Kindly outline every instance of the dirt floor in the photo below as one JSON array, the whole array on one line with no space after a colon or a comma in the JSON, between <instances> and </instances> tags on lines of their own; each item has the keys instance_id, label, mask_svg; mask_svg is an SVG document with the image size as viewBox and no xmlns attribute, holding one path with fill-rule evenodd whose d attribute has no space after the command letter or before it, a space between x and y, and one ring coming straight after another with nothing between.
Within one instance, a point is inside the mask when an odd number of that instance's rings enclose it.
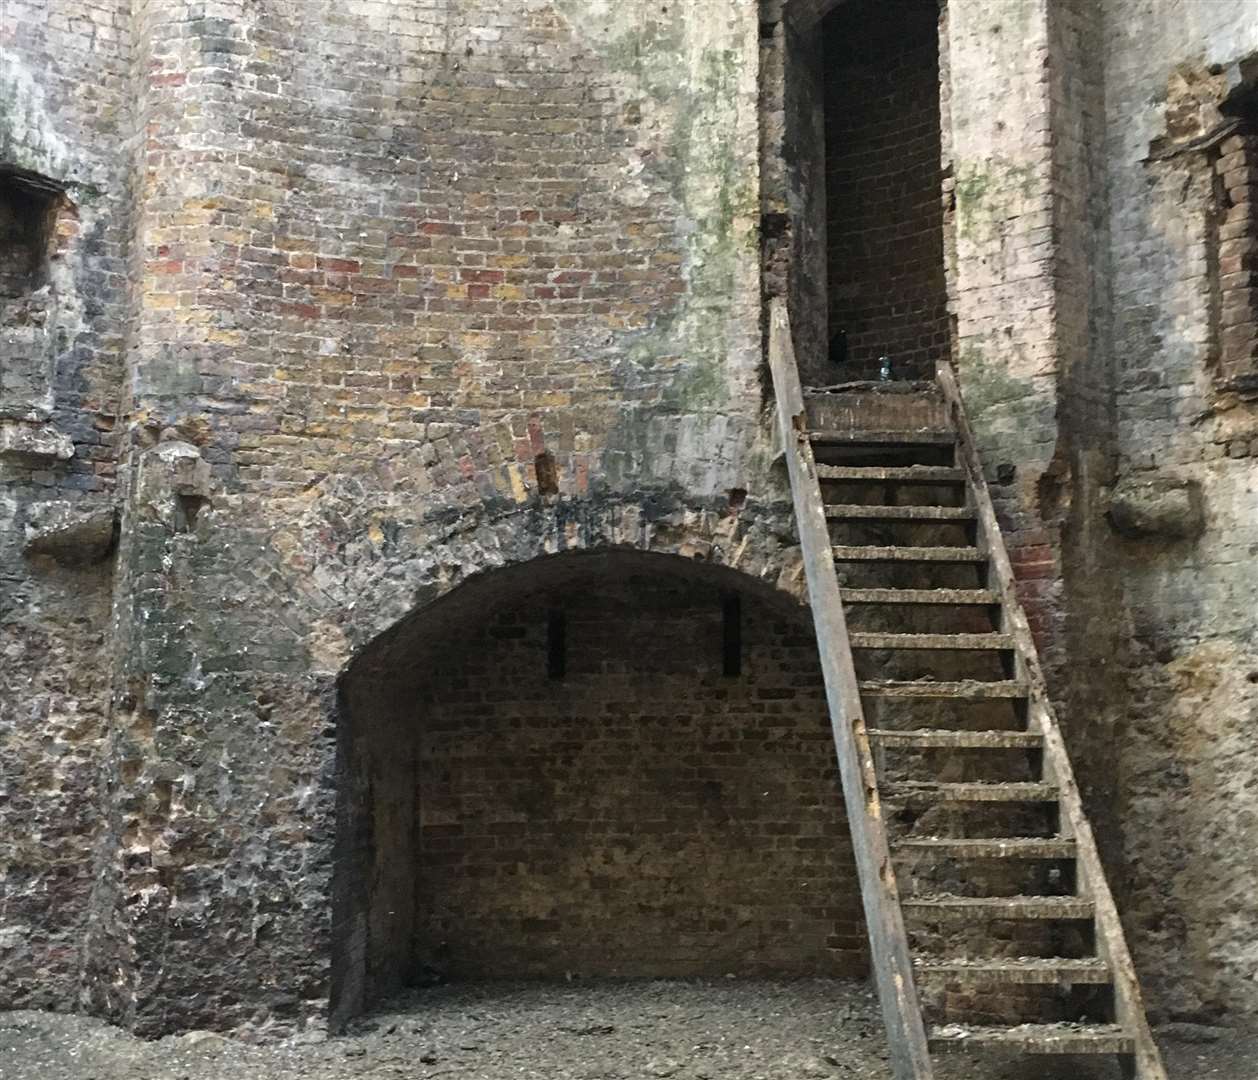
<instances>
[{"instance_id":1,"label":"dirt floor","mask_svg":"<svg viewBox=\"0 0 1258 1080\"><path fill-rule=\"evenodd\" d=\"M325 1040L315 1034L258 1046L201 1031L146 1043L96 1020L39 1012L0 1013L0 1076L7 1080L425 1080L442 1076L475 1080L811 1080L891 1080L876 1003L865 985L825 980L778 982L739 980L542 984L491 984L433 989L414 993L367 1020L353 1036ZM1258 1080L1258 1036L1242 1037L1220 1028L1180 1025L1164 1031L1170 1080ZM986 1062L953 1059L940 1071L950 1080L1037 1080L1053 1076L1118 1078L1117 1067L1091 1070L1078 1062L1052 1073L1046 1061Z\"/></svg>"}]
</instances>

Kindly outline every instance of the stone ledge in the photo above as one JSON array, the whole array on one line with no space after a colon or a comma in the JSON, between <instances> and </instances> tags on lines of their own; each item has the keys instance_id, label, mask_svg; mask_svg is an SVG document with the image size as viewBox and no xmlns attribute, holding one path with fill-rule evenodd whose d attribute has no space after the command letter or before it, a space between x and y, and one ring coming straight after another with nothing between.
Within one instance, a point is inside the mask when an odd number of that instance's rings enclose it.
<instances>
[{"instance_id":1,"label":"stone ledge","mask_svg":"<svg viewBox=\"0 0 1258 1080\"><path fill-rule=\"evenodd\" d=\"M32 509L32 519L27 523L24 549L28 554L49 556L63 565L85 565L101 561L108 556L114 545L117 515L113 504L80 510L75 503L51 502Z\"/></svg>"},{"instance_id":2,"label":"stone ledge","mask_svg":"<svg viewBox=\"0 0 1258 1080\"><path fill-rule=\"evenodd\" d=\"M1141 539L1190 539L1200 535L1205 525L1201 486L1194 481L1152 473L1122 478L1110 495L1107 516L1112 527L1123 536Z\"/></svg>"},{"instance_id":3,"label":"stone ledge","mask_svg":"<svg viewBox=\"0 0 1258 1080\"><path fill-rule=\"evenodd\" d=\"M49 423L2 420L0 424L0 457L33 458L69 461L74 455L75 449L72 440Z\"/></svg>"}]
</instances>

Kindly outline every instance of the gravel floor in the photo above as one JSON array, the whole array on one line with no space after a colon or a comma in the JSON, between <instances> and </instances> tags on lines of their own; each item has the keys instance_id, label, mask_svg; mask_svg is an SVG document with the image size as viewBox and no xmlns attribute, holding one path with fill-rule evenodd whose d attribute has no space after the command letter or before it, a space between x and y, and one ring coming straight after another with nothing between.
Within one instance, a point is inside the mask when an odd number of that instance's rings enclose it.
<instances>
[{"instance_id":1,"label":"gravel floor","mask_svg":"<svg viewBox=\"0 0 1258 1080\"><path fill-rule=\"evenodd\" d=\"M146 1043L96 1020L39 1012L0 1013L0 1076L8 1080L424 1080L443 1076L474 1080L772 1080L891 1080L875 1000L864 985L824 980L774 982L743 980L657 981L561 985L499 984L442 988L415 993L368 1020L354 1036L325 1040L310 1037L256 1046L201 1031ZM1241 1037L1219 1029L1183 1025L1169 1030L1166 1048L1171 1079L1258 1080L1258 1037ZM1079 1062L1051 1074L1046 1063L961 1061L947 1062L941 1072L951 1080L1041 1080L1052 1075L1118 1077L1117 1069L1090 1070Z\"/></svg>"}]
</instances>

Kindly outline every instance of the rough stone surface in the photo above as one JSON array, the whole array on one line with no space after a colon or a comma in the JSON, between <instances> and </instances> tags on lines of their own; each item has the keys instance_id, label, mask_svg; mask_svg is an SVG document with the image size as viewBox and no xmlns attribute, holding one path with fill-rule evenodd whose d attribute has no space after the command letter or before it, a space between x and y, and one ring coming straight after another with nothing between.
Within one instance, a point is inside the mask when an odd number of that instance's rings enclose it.
<instances>
[{"instance_id":1,"label":"rough stone surface","mask_svg":"<svg viewBox=\"0 0 1258 1080\"><path fill-rule=\"evenodd\" d=\"M1120 482L1113 491L1108 512L1109 519L1116 530L1127 536L1178 539L1190 538L1200 533L1205 523L1199 487L1196 483L1165 477L1142 476L1138 479Z\"/></svg>"},{"instance_id":2,"label":"rough stone surface","mask_svg":"<svg viewBox=\"0 0 1258 1080\"><path fill-rule=\"evenodd\" d=\"M89 514L111 504L117 465L113 433L121 389L124 327L133 298L125 259L132 179L130 5L112 0L67 4L14 0L0 12L0 454L0 1004L73 1007L78 999L96 843L104 810L98 781L109 700L108 628L112 585L109 565L69 566L23 552L28 524L41 519L44 503Z\"/></svg>"},{"instance_id":3,"label":"rough stone surface","mask_svg":"<svg viewBox=\"0 0 1258 1080\"><path fill-rule=\"evenodd\" d=\"M84 512L74 510L74 504L49 501L34 507L26 525L26 553L34 555L48 555L60 562L70 565L94 563L104 559L113 548L117 526L117 516L113 506Z\"/></svg>"},{"instance_id":4,"label":"rough stone surface","mask_svg":"<svg viewBox=\"0 0 1258 1080\"><path fill-rule=\"evenodd\" d=\"M1258 759L1240 747L1255 738L1253 553L1258 542L1258 486L1251 446L1258 429L1258 411L1220 387L1219 233L1228 225L1216 192L1215 157L1223 150L1182 150L1187 141L1216 127L1229 80L1212 74L1258 52L1258 28L1245 5L1132 2L1115 4L1106 25L1106 47L1113 357L1118 468L1128 482L1169 474L1199 489L1205 527L1192 543L1177 541L1156 549L1145 538L1116 542L1116 571L1122 576L1127 649L1122 661L1130 696L1117 743L1127 904L1135 951L1156 1008L1170 1019L1210 1021L1222 1014L1258 1009L1252 990L1258 958L1244 898L1258 888L1253 861L1243 852L1255 842L1252 809L1244 792L1258 780Z\"/></svg>"}]
</instances>

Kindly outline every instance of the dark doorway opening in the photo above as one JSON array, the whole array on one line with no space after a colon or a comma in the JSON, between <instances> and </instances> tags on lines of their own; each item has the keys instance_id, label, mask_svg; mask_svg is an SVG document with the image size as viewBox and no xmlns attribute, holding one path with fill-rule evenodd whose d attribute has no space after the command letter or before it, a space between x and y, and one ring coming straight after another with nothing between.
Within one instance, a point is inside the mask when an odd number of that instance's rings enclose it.
<instances>
[{"instance_id":1,"label":"dark doorway opening","mask_svg":"<svg viewBox=\"0 0 1258 1080\"><path fill-rule=\"evenodd\" d=\"M825 100L827 277L831 381L877 379L888 374L896 378L932 378L936 362L949 356L950 338L945 271L941 151L939 8L938 0L851 0L838 6L821 24Z\"/></svg>"}]
</instances>

